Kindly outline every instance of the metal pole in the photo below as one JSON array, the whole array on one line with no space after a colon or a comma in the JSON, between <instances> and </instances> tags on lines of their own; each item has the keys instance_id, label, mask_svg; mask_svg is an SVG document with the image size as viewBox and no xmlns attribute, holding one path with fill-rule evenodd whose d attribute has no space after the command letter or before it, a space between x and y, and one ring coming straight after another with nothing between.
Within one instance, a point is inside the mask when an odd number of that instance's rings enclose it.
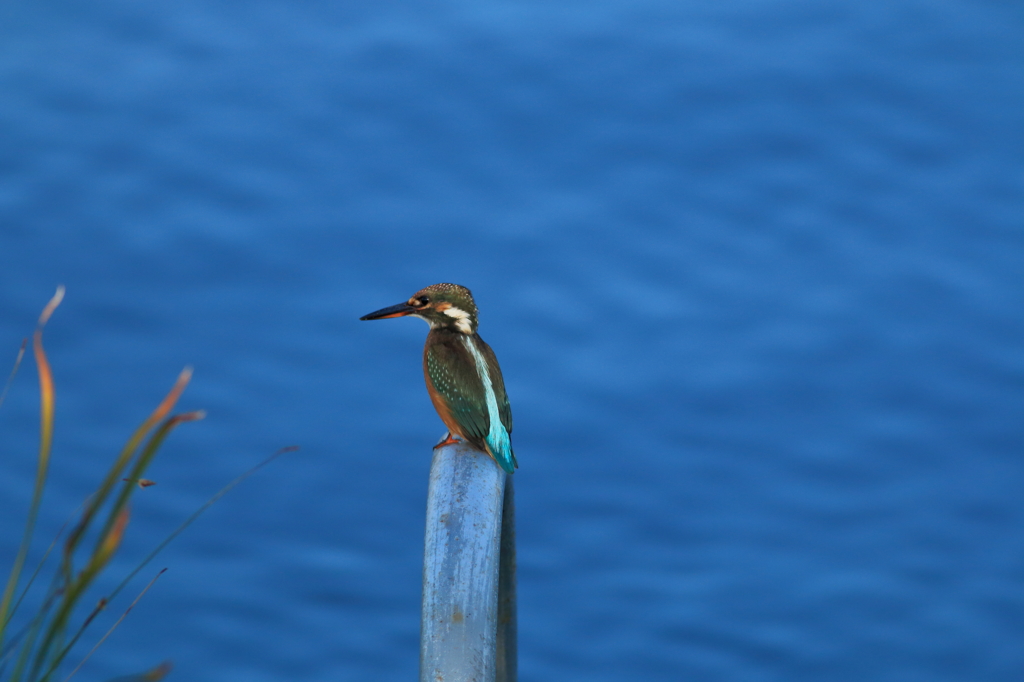
<instances>
[{"instance_id":1,"label":"metal pole","mask_svg":"<svg viewBox=\"0 0 1024 682\"><path fill-rule=\"evenodd\" d=\"M462 443L435 449L429 480L425 542L421 628L420 682L515 682L514 513L510 513L506 525L502 521L502 509L507 500L511 507L511 486L506 494L506 475L488 455ZM498 661L499 631L502 637L502 661ZM503 588L503 599L499 601L499 582ZM499 612L506 623L499 629ZM509 533L507 541L502 537L503 529Z\"/></svg>"},{"instance_id":2,"label":"metal pole","mask_svg":"<svg viewBox=\"0 0 1024 682\"><path fill-rule=\"evenodd\" d=\"M513 475L506 478L503 504L500 549L496 667L496 682L517 682L517 616L515 515Z\"/></svg>"}]
</instances>

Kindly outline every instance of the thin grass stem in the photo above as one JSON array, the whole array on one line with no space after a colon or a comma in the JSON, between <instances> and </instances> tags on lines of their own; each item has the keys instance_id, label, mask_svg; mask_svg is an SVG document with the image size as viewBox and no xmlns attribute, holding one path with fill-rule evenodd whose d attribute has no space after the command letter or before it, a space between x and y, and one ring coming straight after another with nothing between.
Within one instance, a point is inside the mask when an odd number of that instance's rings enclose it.
<instances>
[{"instance_id":1,"label":"thin grass stem","mask_svg":"<svg viewBox=\"0 0 1024 682\"><path fill-rule=\"evenodd\" d=\"M183 522L156 547L122 582L110 595L111 600L154 558L172 541L197 519L205 511L234 487L283 454L299 450L298 446L289 446L280 449L247 471L237 477L222 488Z\"/></svg>"},{"instance_id":2,"label":"thin grass stem","mask_svg":"<svg viewBox=\"0 0 1024 682\"><path fill-rule=\"evenodd\" d=\"M11 371L0 395L0 406L2 406L4 402L25 354L28 339L26 337L22 342Z\"/></svg>"},{"instance_id":3,"label":"thin grass stem","mask_svg":"<svg viewBox=\"0 0 1024 682\"><path fill-rule=\"evenodd\" d=\"M168 569L164 568L159 571L127 608L120 617L94 646L65 679L64 682L68 682L79 670L91 656L115 630L161 575ZM83 627L68 646L68 651L74 645L85 626ZM53 671L52 668L47 674L47 679Z\"/></svg>"},{"instance_id":4,"label":"thin grass stem","mask_svg":"<svg viewBox=\"0 0 1024 682\"><path fill-rule=\"evenodd\" d=\"M193 371L187 366L181 373L171 390L157 407L133 434L121 452L87 507L80 522L72 532L66 545L64 554L65 562L63 569L69 581L72 571L70 563L74 551L96 513L105 502L113 487L122 476L122 472L137 450L145 437L157 423L163 420L174 406L189 382Z\"/></svg>"}]
</instances>

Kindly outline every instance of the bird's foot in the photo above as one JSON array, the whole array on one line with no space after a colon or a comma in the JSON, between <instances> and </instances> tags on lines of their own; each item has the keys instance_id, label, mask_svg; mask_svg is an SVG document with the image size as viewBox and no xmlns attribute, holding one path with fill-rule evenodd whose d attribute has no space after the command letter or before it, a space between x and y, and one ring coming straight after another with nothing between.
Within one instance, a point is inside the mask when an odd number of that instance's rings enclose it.
<instances>
[{"instance_id":1,"label":"bird's foot","mask_svg":"<svg viewBox=\"0 0 1024 682\"><path fill-rule=\"evenodd\" d=\"M460 439L456 439L450 432L446 434L445 439L433 446L433 449L437 449L446 445L455 444L462 442Z\"/></svg>"}]
</instances>

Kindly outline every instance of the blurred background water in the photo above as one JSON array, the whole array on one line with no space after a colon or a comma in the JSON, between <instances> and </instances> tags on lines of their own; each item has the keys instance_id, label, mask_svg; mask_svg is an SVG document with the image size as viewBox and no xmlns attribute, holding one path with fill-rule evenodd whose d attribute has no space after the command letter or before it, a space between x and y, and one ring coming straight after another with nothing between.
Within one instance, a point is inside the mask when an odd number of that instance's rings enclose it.
<instances>
[{"instance_id":1,"label":"blurred background water","mask_svg":"<svg viewBox=\"0 0 1024 682\"><path fill-rule=\"evenodd\" d=\"M186 363L197 373L180 406L210 415L175 432L152 470L113 573L121 574L229 479L283 445L301 446L234 490L163 553L151 570L170 568L76 679L101 681L173 659L176 681L415 680L424 502L431 446L444 431L424 392L419 359L426 327L417 321L361 323L356 318L439 280L470 286L481 308L481 333L500 356L516 420L521 678L531 680L1017 681L1024 662L1022 467L1020 15L1014 3L896 0L499 2L45 1L0 7L0 359L13 357L58 282L69 289L46 334L58 388L58 435L36 557ZM38 427L34 368L26 362L0 415L0 569L10 565L29 500ZM95 640L126 603L104 615Z\"/></svg>"}]
</instances>

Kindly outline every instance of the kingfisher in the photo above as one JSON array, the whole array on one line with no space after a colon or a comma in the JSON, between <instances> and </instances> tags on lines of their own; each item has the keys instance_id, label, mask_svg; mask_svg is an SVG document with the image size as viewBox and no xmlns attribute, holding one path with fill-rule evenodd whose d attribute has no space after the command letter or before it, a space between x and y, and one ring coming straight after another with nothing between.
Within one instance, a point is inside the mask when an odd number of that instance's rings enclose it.
<instances>
[{"instance_id":1,"label":"kingfisher","mask_svg":"<svg viewBox=\"0 0 1024 682\"><path fill-rule=\"evenodd\" d=\"M477 334L478 311L470 290L462 286L448 283L438 283L420 290L406 301L365 315L360 320L371 320L410 316L418 317L426 321L430 327L424 349L423 365L427 390L435 409L448 430L445 439L433 447L459 442L456 436L490 455L506 473L513 474L518 465L511 446L512 416L499 364L492 348Z\"/></svg>"}]
</instances>

